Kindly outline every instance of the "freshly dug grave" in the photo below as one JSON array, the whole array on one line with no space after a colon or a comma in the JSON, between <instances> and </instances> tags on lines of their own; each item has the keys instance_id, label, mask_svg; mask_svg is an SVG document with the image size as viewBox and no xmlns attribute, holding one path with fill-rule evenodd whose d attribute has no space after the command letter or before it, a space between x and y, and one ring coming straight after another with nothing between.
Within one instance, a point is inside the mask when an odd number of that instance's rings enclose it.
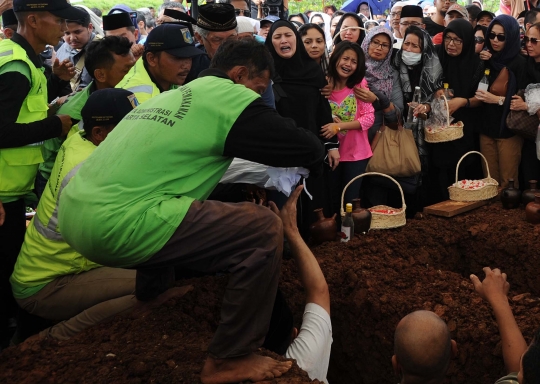
<instances>
[{"instance_id":1,"label":"freshly dug grave","mask_svg":"<svg viewBox=\"0 0 540 384\"><path fill-rule=\"evenodd\" d=\"M498 330L490 308L476 295L468 278L471 272L483 279L482 266L499 267L509 274L511 304L527 342L540 323L540 283L537 276L538 258L536 251L540 229L525 223L523 210L504 211L499 204L492 204L468 214L449 219L428 216L408 221L407 226L399 229L373 231L348 243L326 243L314 249L329 284L332 299L333 347L328 378L331 383L395 383L399 381L393 374L390 360L393 348L393 333L398 320L409 312L419 309L433 310L447 322L459 349L459 354L450 367L447 383L472 383L491 384L504 373ZM134 320L119 318L108 324L95 327L69 341L63 342L46 341L28 348L11 348L0 354L0 382L35 383L85 382L90 383L196 383L206 352L206 348L219 319L219 308L226 278L205 277L182 282L193 284L195 289L182 298L170 301L147 316ZM294 260L283 260L281 287L295 314L295 324L300 325L304 300ZM308 383L307 376L297 369L275 383Z\"/></svg>"}]
</instances>

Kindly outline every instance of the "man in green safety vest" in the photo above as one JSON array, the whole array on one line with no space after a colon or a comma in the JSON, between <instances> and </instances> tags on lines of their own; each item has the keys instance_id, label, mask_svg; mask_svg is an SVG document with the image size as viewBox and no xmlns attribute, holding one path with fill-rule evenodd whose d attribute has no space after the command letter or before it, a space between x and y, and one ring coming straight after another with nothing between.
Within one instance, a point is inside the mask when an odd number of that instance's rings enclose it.
<instances>
[{"instance_id":1,"label":"man in green safety vest","mask_svg":"<svg viewBox=\"0 0 540 384\"><path fill-rule=\"evenodd\" d=\"M202 55L201 51L194 46L193 38L188 27L180 24L162 24L151 31L144 45L145 49L142 57L116 87L129 90L134 93L141 104L167 90L174 89L183 84L190 71L192 63L192 57Z\"/></svg>"},{"instance_id":2,"label":"man in green safety vest","mask_svg":"<svg viewBox=\"0 0 540 384\"><path fill-rule=\"evenodd\" d=\"M59 223L64 240L89 260L106 266L137 269L136 295L138 300L149 301L165 291L174 276L174 266L205 273L229 272L230 276L222 308L222 319L208 348L209 354L201 374L202 383L227 383L247 380L260 381L278 376L290 368L290 363L282 363L252 353L263 344L269 324L279 278L283 243L283 230L281 220L268 209L251 203L235 204L206 200L235 157L278 167L302 166L320 172L325 150L316 135L295 125L293 120L282 117L262 101L260 94L267 88L274 71L272 57L264 46L253 40L230 40L222 44L213 59L213 66L193 81L175 90L163 93L142 104L124 118L105 142L93 152L62 192L59 207Z\"/></svg>"},{"instance_id":3,"label":"man in green safety vest","mask_svg":"<svg viewBox=\"0 0 540 384\"><path fill-rule=\"evenodd\" d=\"M62 144L57 160L54 164L51 175L33 218L28 228L10 280L14 296L21 308L34 315L57 322L57 324L39 333L41 338L49 337L62 340L69 338L86 328L131 308L137 303L133 294L135 289L135 270L103 267L86 259L67 244L62 237L62 233L57 224L58 205L61 192L78 170L81 164L107 137L121 119L138 104L132 92L120 89L109 88L93 92L80 112L84 126L84 131L75 133ZM19 338L26 334L24 330L18 329ZM14 342L23 340L14 338Z\"/></svg>"},{"instance_id":4,"label":"man in green safety vest","mask_svg":"<svg viewBox=\"0 0 540 384\"><path fill-rule=\"evenodd\" d=\"M114 88L118 83L129 71L136 62L131 50L132 43L127 38L114 36L110 36L99 40L92 41L86 48L85 66L92 79L91 83L81 91L70 95L66 101L59 109L57 113L61 115L69 115L74 122L77 122L70 131L68 137L84 128L81 120L81 111L89 97L94 91L109 88ZM55 138L46 141L44 144L43 153L44 161L39 166L39 171L44 180L48 180L59 149L63 141L63 138ZM40 196L43 191L38 191Z\"/></svg>"},{"instance_id":5,"label":"man in green safety vest","mask_svg":"<svg viewBox=\"0 0 540 384\"><path fill-rule=\"evenodd\" d=\"M17 32L11 39L0 41L0 135L0 199L6 212L5 222L0 228L0 309L0 344L4 346L7 339L7 322L16 307L11 294L8 280L24 237L25 229L25 197L31 196L39 163L43 162L42 151L42 141L67 134L73 123L68 115L48 116L48 98L47 83L42 62L38 55L44 50L47 44L56 45L66 30L66 19L79 19L84 16L81 11L73 7L64 0L13 0L13 6L18 22ZM63 77L71 78L73 71L64 61L61 65L56 61L52 71Z\"/></svg>"}]
</instances>

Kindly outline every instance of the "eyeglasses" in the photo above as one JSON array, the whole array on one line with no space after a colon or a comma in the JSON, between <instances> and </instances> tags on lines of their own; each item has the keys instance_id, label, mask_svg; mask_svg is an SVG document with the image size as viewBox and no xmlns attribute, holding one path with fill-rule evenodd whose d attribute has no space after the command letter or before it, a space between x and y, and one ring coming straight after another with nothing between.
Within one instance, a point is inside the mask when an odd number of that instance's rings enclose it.
<instances>
[{"instance_id":1,"label":"eyeglasses","mask_svg":"<svg viewBox=\"0 0 540 384\"><path fill-rule=\"evenodd\" d=\"M235 7L235 12L236 16L240 16L251 17L251 11L242 9L236 9Z\"/></svg>"},{"instance_id":2,"label":"eyeglasses","mask_svg":"<svg viewBox=\"0 0 540 384\"><path fill-rule=\"evenodd\" d=\"M447 35L444 39L445 43L450 44L450 43L454 43L455 46L461 46L463 44L463 40L455 38L452 38L448 36Z\"/></svg>"},{"instance_id":3,"label":"eyeglasses","mask_svg":"<svg viewBox=\"0 0 540 384\"><path fill-rule=\"evenodd\" d=\"M370 45L376 49L380 47L381 49L385 51L390 49L390 45L389 44L381 43L373 41L372 42L371 40Z\"/></svg>"},{"instance_id":4,"label":"eyeglasses","mask_svg":"<svg viewBox=\"0 0 540 384\"><path fill-rule=\"evenodd\" d=\"M401 12L391 12L390 15L392 17L401 16Z\"/></svg>"},{"instance_id":5,"label":"eyeglasses","mask_svg":"<svg viewBox=\"0 0 540 384\"><path fill-rule=\"evenodd\" d=\"M324 29L325 25L324 21L323 23L316 23L320 28Z\"/></svg>"},{"instance_id":6,"label":"eyeglasses","mask_svg":"<svg viewBox=\"0 0 540 384\"><path fill-rule=\"evenodd\" d=\"M504 42L506 39L505 35L501 34L496 34L492 32L488 35L488 36L490 40L495 40L497 38L498 41L500 42Z\"/></svg>"},{"instance_id":7,"label":"eyeglasses","mask_svg":"<svg viewBox=\"0 0 540 384\"><path fill-rule=\"evenodd\" d=\"M524 36L523 39L524 44L528 44L529 42L533 45L537 45L540 40L537 38L530 38L526 36Z\"/></svg>"},{"instance_id":8,"label":"eyeglasses","mask_svg":"<svg viewBox=\"0 0 540 384\"><path fill-rule=\"evenodd\" d=\"M414 22L400 22L400 25L408 27L411 26L420 26L421 24L422 23Z\"/></svg>"},{"instance_id":9,"label":"eyeglasses","mask_svg":"<svg viewBox=\"0 0 540 384\"><path fill-rule=\"evenodd\" d=\"M477 36L476 35L475 40L474 38L476 44L482 44L486 41L485 40L483 37Z\"/></svg>"}]
</instances>

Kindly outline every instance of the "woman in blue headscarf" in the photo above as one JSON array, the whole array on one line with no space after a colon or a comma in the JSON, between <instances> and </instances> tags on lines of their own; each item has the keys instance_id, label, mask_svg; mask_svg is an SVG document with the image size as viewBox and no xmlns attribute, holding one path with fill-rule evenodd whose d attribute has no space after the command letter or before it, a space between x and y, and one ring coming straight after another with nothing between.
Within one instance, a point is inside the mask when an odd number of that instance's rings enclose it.
<instances>
[{"instance_id":1,"label":"woman in blue headscarf","mask_svg":"<svg viewBox=\"0 0 540 384\"><path fill-rule=\"evenodd\" d=\"M488 91L477 90L475 97L483 102L480 132L480 150L487 160L491 177L498 181L500 186L507 187L509 178L518 183L518 170L521 158L521 151L523 143L522 137L513 134L506 125L506 118L510 109L510 102L518 89L525 89L527 80L526 73L526 61L520 54L520 28L516 19L507 15L499 15L489 25L485 44L492 56L486 63L486 68L490 70ZM506 86L502 80L505 76L506 71L508 80ZM499 74L501 78L497 81Z\"/></svg>"}]
</instances>

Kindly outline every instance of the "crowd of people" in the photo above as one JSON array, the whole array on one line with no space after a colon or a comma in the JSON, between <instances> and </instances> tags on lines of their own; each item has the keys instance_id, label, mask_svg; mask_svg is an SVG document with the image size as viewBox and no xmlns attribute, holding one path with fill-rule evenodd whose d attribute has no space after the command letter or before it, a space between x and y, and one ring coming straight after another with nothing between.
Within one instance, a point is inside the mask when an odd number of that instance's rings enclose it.
<instances>
[{"instance_id":1,"label":"crowd of people","mask_svg":"<svg viewBox=\"0 0 540 384\"><path fill-rule=\"evenodd\" d=\"M3 0L0 4L4 40L0 42L0 302L1 346L50 338L65 340L93 325L127 313L140 313L187 290L170 286L183 277L223 273L230 274L218 326L201 373L203 383L258 381L283 375L292 365L253 353L261 346L296 360L311 378L326 382L332 340L329 290L323 274L307 243L314 211L322 208L327 216L340 212L343 187L366 170L374 148L386 130L404 126L412 131L422 169L415 175L395 178L404 189L408 217L427 206L447 199L459 159L473 149L485 155L491 176L504 188L513 179L519 187L540 177L535 143L513 133L505 122L510 110L540 115L540 103L517 94L540 83L540 12L531 1L502 0L499 16L483 9L481 0L465 8L452 0L394 2L387 15L374 15L369 3L361 2L355 12L343 12L330 5L322 11L288 15L286 0L279 14L261 14L260 1L231 0L202 4L194 15L179 1L136 10L120 3L107 12L60 0ZM401 383L441 383L457 348L443 320L433 313L418 310L404 317L396 327L393 366ZM509 374L497 383L540 383L540 332L528 347L508 306L506 274L485 267L485 280L470 276L477 293L492 305L501 333L504 361ZM234 157L275 168L304 167L310 174L290 195L268 190L269 207L244 201L245 184L220 184ZM293 328L292 313L278 287L283 247L295 260L307 298L301 329ZM433 104L443 93L448 96L448 114L465 125L462 139L432 145L424 140L424 128ZM345 203L361 197L366 206L395 204L399 190L376 177L353 182L345 193ZM461 163L460 179L481 179L486 171L479 160L471 157ZM492 91L502 74L507 75L502 94ZM28 226L25 217L27 205L37 208ZM479 89L480 80L488 73L488 90Z\"/></svg>"}]
</instances>

